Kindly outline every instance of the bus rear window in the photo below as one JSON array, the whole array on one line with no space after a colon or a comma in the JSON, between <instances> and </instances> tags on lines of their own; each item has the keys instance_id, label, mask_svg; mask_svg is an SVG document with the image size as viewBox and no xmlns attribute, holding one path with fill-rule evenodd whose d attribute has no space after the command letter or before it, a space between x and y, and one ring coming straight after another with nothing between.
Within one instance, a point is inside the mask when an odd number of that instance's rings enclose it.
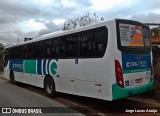
<instances>
[{"instance_id":1,"label":"bus rear window","mask_svg":"<svg viewBox=\"0 0 160 116\"><path fill-rule=\"evenodd\" d=\"M144 27L141 25L131 24L119 23L119 27L120 41L121 46L128 47L139 47L150 46L150 33L149 29Z\"/></svg>"}]
</instances>

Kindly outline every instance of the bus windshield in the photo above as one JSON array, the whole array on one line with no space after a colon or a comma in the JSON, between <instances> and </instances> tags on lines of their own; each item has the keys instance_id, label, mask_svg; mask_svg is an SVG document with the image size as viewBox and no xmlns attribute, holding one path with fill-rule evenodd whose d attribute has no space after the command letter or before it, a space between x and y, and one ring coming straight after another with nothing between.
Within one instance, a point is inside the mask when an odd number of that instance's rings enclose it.
<instances>
[{"instance_id":1,"label":"bus windshield","mask_svg":"<svg viewBox=\"0 0 160 116\"><path fill-rule=\"evenodd\" d=\"M146 25L145 25L142 23L136 21L128 20L117 19L116 22L117 22L116 25L117 29L118 49L121 51L128 53L138 54L149 53L151 52L151 43L150 32L150 28Z\"/></svg>"}]
</instances>

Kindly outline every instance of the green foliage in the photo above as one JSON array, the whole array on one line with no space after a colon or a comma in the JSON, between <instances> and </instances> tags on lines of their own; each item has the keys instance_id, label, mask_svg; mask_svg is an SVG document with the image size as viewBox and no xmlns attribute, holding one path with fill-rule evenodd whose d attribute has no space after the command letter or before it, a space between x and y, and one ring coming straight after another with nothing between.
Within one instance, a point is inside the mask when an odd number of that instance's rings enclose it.
<instances>
[{"instance_id":1,"label":"green foliage","mask_svg":"<svg viewBox=\"0 0 160 116\"><path fill-rule=\"evenodd\" d=\"M3 52L4 54L3 50L0 49L0 61L3 57Z\"/></svg>"}]
</instances>

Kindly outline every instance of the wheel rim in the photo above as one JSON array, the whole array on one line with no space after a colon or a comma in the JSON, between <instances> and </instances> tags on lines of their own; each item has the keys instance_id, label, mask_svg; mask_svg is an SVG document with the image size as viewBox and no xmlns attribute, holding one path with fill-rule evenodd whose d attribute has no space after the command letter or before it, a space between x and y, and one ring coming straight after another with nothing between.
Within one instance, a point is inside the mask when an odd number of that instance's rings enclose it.
<instances>
[{"instance_id":1,"label":"wheel rim","mask_svg":"<svg viewBox=\"0 0 160 116\"><path fill-rule=\"evenodd\" d=\"M47 86L47 91L48 93L52 93L53 87L54 86L50 83L48 83Z\"/></svg>"}]
</instances>

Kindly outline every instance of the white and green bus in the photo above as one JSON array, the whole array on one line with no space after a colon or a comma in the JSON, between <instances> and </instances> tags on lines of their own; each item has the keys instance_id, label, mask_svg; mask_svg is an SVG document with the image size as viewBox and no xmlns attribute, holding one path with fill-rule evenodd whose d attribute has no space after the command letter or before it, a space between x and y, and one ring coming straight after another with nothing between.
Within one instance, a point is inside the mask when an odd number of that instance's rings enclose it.
<instances>
[{"instance_id":1,"label":"white and green bus","mask_svg":"<svg viewBox=\"0 0 160 116\"><path fill-rule=\"evenodd\" d=\"M5 49L4 60L5 64L4 71L4 78L8 79L11 83L20 82L43 88L48 96L51 97L55 96L55 93L58 92L66 93L81 96L96 98L106 100L114 100L123 98L137 94L149 91L153 88L152 63L151 40L150 34L150 30L148 26L136 21L120 19L111 20L83 27L77 29L59 32L52 33L36 38L35 39L14 45L7 46Z\"/></svg>"}]
</instances>

